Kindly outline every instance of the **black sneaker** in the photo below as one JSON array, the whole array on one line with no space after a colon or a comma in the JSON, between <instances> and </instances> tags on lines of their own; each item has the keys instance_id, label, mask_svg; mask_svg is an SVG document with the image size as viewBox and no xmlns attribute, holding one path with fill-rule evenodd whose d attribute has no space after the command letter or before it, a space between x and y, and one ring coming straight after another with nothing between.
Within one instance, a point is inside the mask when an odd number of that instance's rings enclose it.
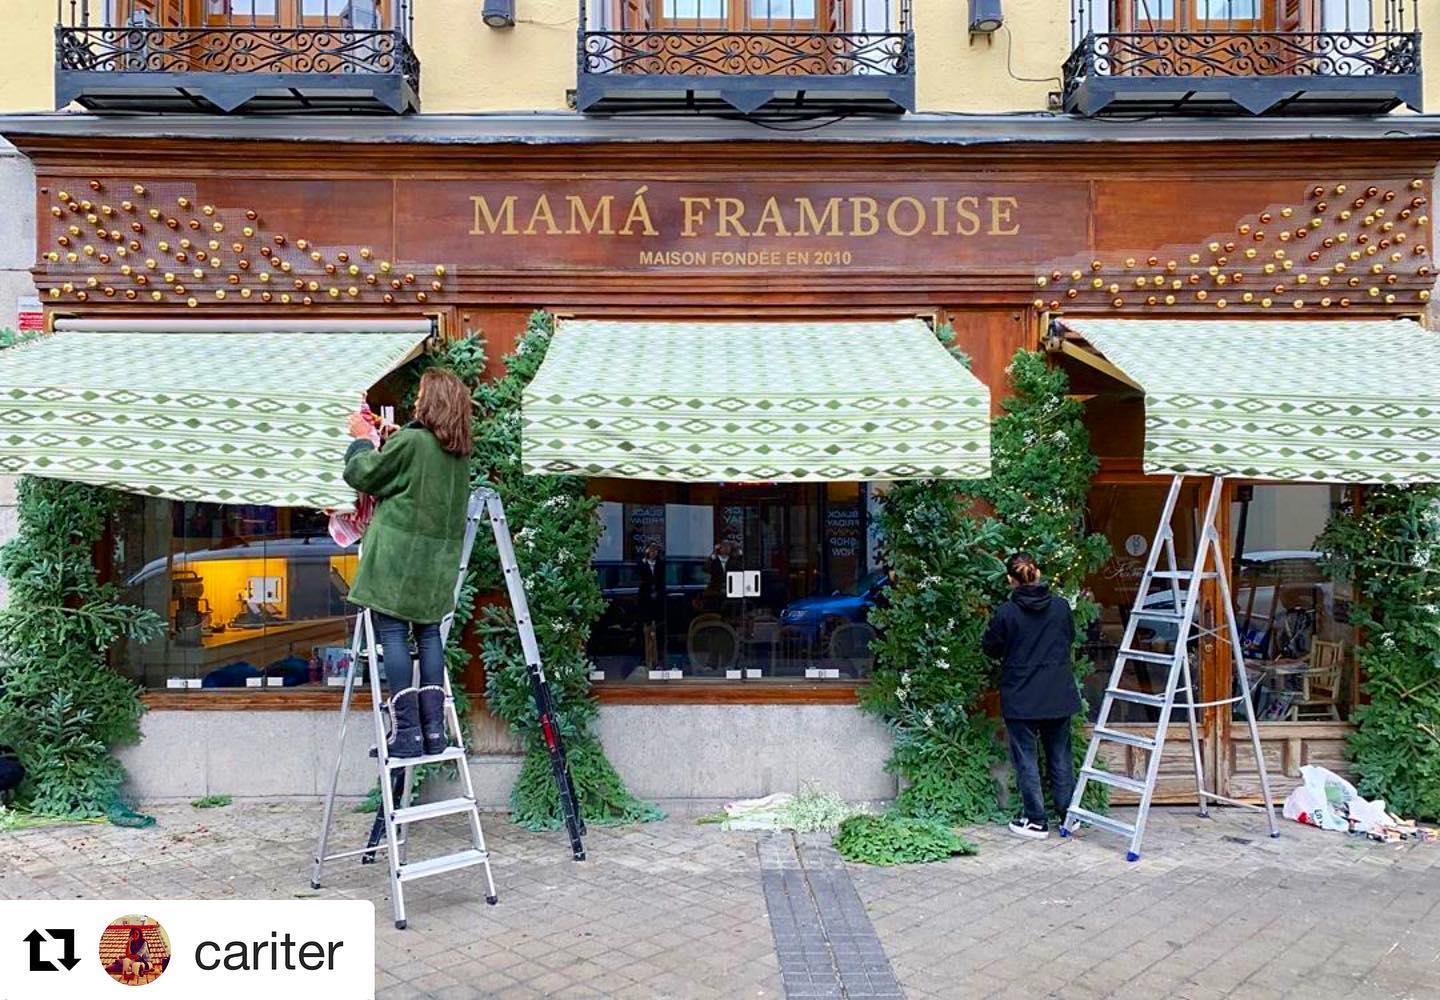
<instances>
[{"instance_id":1,"label":"black sneaker","mask_svg":"<svg viewBox=\"0 0 1440 1000\"><path fill-rule=\"evenodd\" d=\"M1038 823L1027 818L1022 818L1009 823L1009 830L1016 835L1028 839L1040 840L1048 838L1048 825L1044 823Z\"/></svg>"}]
</instances>

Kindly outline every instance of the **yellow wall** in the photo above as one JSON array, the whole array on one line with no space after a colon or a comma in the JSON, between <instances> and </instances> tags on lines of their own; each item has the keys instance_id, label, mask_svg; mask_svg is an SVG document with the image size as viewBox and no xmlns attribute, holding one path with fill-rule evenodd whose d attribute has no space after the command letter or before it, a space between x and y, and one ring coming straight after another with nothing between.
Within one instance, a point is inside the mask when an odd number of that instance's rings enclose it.
<instances>
[{"instance_id":1,"label":"yellow wall","mask_svg":"<svg viewBox=\"0 0 1440 1000\"><path fill-rule=\"evenodd\" d=\"M481 22L481 0L424 0L418 5L414 44L421 63L421 103L425 113L451 113L477 111L561 110L566 107L566 92L576 86L577 0L516 0L517 25L511 29L490 29Z\"/></svg>"},{"instance_id":2,"label":"yellow wall","mask_svg":"<svg viewBox=\"0 0 1440 1000\"><path fill-rule=\"evenodd\" d=\"M0 92L0 112L53 110L53 58L56 5L52 0L6 0L0 6Z\"/></svg>"},{"instance_id":3,"label":"yellow wall","mask_svg":"<svg viewBox=\"0 0 1440 1000\"><path fill-rule=\"evenodd\" d=\"M566 106L566 92L575 86L577 0L515 0L519 22L513 30L488 29L480 19L481 0L419 0L414 43L422 63L422 103L426 113L560 110ZM967 0L913 0L918 69L917 98L922 111L1000 112L1044 110L1047 92L1058 90L1061 66L1069 51L1069 0L1004 0L1006 27L991 38L978 37L972 45L966 32ZM0 33L0 112L52 110L54 0L3 0L5 23ZM1440 114L1440 2L1420 3L1424 48L1422 65L1427 66L1426 106Z\"/></svg>"},{"instance_id":4,"label":"yellow wall","mask_svg":"<svg viewBox=\"0 0 1440 1000\"><path fill-rule=\"evenodd\" d=\"M1006 25L988 39L977 35L972 45L967 29L969 8L964 0L914 0L913 10L916 45L918 110L928 111L1000 112L1045 110L1047 92L1061 90L1060 72L1070 49L1068 0L1003 0ZM1013 76L1035 78L1039 83L1014 80Z\"/></svg>"}]
</instances>

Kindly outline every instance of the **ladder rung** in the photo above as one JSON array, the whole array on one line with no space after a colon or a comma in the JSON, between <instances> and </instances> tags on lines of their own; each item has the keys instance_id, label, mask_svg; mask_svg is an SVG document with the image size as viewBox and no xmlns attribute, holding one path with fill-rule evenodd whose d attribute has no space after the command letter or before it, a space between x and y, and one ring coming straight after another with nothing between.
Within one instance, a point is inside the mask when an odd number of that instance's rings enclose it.
<instances>
[{"instance_id":1,"label":"ladder rung","mask_svg":"<svg viewBox=\"0 0 1440 1000\"><path fill-rule=\"evenodd\" d=\"M1111 772L1096 769L1082 768L1080 773L1085 777L1091 780L1120 789L1142 794L1145 789L1145 782Z\"/></svg>"},{"instance_id":2,"label":"ladder rung","mask_svg":"<svg viewBox=\"0 0 1440 1000\"><path fill-rule=\"evenodd\" d=\"M1159 664L1172 664L1176 658L1176 653L1163 653L1151 651L1124 649L1119 649L1118 655L1124 658Z\"/></svg>"},{"instance_id":3,"label":"ladder rung","mask_svg":"<svg viewBox=\"0 0 1440 1000\"><path fill-rule=\"evenodd\" d=\"M1119 700L1155 707L1163 707L1165 703L1164 695L1157 695L1121 688L1108 688L1107 694Z\"/></svg>"},{"instance_id":4,"label":"ladder rung","mask_svg":"<svg viewBox=\"0 0 1440 1000\"><path fill-rule=\"evenodd\" d=\"M483 863L488 860L488 853L477 849L470 849L456 853L399 865L397 872L398 879L403 882L443 873Z\"/></svg>"},{"instance_id":5,"label":"ladder rung","mask_svg":"<svg viewBox=\"0 0 1440 1000\"><path fill-rule=\"evenodd\" d=\"M1136 609L1131 612L1131 617L1155 620L1180 622L1184 617L1183 613L1174 611L1150 610L1152 609Z\"/></svg>"},{"instance_id":6,"label":"ladder rung","mask_svg":"<svg viewBox=\"0 0 1440 1000\"><path fill-rule=\"evenodd\" d=\"M1097 726L1094 730L1094 736L1110 741L1149 750L1155 750L1156 742L1154 738L1122 731L1109 729L1105 727Z\"/></svg>"},{"instance_id":7,"label":"ladder rung","mask_svg":"<svg viewBox=\"0 0 1440 1000\"><path fill-rule=\"evenodd\" d=\"M454 760L463 760L466 756L466 751L461 747L451 745L439 754L405 758L397 757L392 757L387 760L386 767L392 770Z\"/></svg>"},{"instance_id":8,"label":"ladder rung","mask_svg":"<svg viewBox=\"0 0 1440 1000\"><path fill-rule=\"evenodd\" d=\"M475 809L475 803L473 799L463 797L436 801L394 810L394 820L397 824L410 823L466 812Z\"/></svg>"},{"instance_id":9,"label":"ladder rung","mask_svg":"<svg viewBox=\"0 0 1440 1000\"><path fill-rule=\"evenodd\" d=\"M1193 570L1164 570L1151 573L1152 578L1159 579L1188 580L1196 578L1203 579L1214 579L1217 575L1211 571L1202 572L1197 575Z\"/></svg>"},{"instance_id":10,"label":"ladder rung","mask_svg":"<svg viewBox=\"0 0 1440 1000\"><path fill-rule=\"evenodd\" d=\"M1082 808L1073 807L1068 810L1067 822L1078 820L1111 832L1123 835L1134 835L1134 826L1112 818L1098 814Z\"/></svg>"}]
</instances>

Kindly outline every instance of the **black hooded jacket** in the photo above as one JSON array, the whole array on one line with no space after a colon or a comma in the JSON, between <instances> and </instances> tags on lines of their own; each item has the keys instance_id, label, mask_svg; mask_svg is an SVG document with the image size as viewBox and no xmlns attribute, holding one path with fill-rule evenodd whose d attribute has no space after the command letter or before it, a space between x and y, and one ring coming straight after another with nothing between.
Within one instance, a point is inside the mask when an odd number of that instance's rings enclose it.
<instances>
[{"instance_id":1,"label":"black hooded jacket","mask_svg":"<svg viewBox=\"0 0 1440 1000\"><path fill-rule=\"evenodd\" d=\"M1075 633L1071 608L1064 599L1053 594L1044 583L1014 588L1009 599L994 612L982 640L985 654L1003 660L1000 690L1003 717L1019 719L1050 719L1073 715L1082 709L1072 669L1072 647Z\"/></svg>"}]
</instances>

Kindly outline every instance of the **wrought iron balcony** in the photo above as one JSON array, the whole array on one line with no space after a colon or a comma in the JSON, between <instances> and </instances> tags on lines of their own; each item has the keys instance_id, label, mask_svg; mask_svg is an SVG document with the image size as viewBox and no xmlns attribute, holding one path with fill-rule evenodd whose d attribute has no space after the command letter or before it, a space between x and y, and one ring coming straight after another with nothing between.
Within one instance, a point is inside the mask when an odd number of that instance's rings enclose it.
<instances>
[{"instance_id":1,"label":"wrought iron balcony","mask_svg":"<svg viewBox=\"0 0 1440 1000\"><path fill-rule=\"evenodd\" d=\"M1063 68L1064 109L1088 116L1103 114L1381 114L1403 105L1421 111L1422 91L1417 0L1072 0L1072 53Z\"/></svg>"},{"instance_id":2,"label":"wrought iron balcony","mask_svg":"<svg viewBox=\"0 0 1440 1000\"><path fill-rule=\"evenodd\" d=\"M580 0L576 107L583 111L674 107L678 104L744 113L873 110L897 112L914 110L915 72L910 0Z\"/></svg>"},{"instance_id":3,"label":"wrought iron balcony","mask_svg":"<svg viewBox=\"0 0 1440 1000\"><path fill-rule=\"evenodd\" d=\"M418 112L420 64L411 45L414 0L59 0L56 31L56 103L61 109L74 101L91 110L245 112L281 111Z\"/></svg>"}]
</instances>

